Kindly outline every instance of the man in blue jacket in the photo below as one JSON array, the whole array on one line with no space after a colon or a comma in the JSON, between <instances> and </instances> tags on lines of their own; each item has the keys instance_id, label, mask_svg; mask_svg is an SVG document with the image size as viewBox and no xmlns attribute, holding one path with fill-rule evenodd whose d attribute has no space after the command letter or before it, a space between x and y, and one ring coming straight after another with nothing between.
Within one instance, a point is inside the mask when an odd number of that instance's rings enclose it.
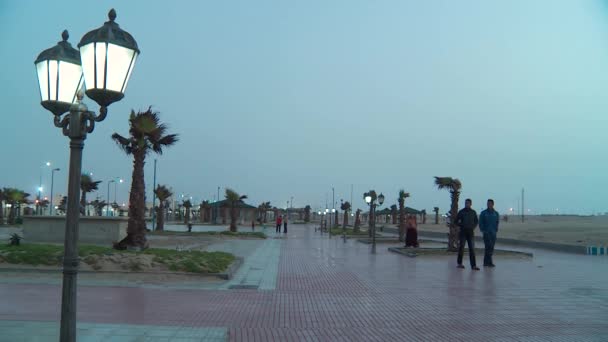
<instances>
[{"instance_id":1,"label":"man in blue jacket","mask_svg":"<svg viewBox=\"0 0 608 342\"><path fill-rule=\"evenodd\" d=\"M494 202L492 199L488 199L487 204L487 209L482 211L480 215L479 222L479 228L483 234L483 238L485 246L484 261L484 267L496 267L493 263L492 257L496 240L499 223L500 216L498 212L494 208Z\"/></svg>"}]
</instances>

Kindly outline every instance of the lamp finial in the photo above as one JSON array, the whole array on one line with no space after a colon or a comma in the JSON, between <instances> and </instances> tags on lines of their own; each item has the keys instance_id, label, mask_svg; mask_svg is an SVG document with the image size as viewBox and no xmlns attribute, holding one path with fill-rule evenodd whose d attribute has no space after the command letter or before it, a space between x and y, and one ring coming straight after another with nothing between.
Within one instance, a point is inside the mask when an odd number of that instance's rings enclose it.
<instances>
[{"instance_id":1,"label":"lamp finial","mask_svg":"<svg viewBox=\"0 0 608 342\"><path fill-rule=\"evenodd\" d=\"M110 21L114 22L116 17L116 13L115 8L114 10L113 8L109 11L108 16L110 20Z\"/></svg>"}]
</instances>

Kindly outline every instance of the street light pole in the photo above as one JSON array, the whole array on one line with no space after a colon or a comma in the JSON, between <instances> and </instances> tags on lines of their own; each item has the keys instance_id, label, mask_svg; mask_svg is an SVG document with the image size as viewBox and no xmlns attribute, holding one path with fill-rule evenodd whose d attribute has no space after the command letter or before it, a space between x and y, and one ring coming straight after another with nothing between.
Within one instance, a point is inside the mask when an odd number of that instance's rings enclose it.
<instances>
[{"instance_id":1,"label":"street light pole","mask_svg":"<svg viewBox=\"0 0 608 342\"><path fill-rule=\"evenodd\" d=\"M50 198L49 213L50 217L52 215L53 203L53 196L54 178L54 172L56 171L60 171L60 169L59 168L55 168L51 170L51 183Z\"/></svg>"},{"instance_id":2,"label":"street light pole","mask_svg":"<svg viewBox=\"0 0 608 342\"><path fill-rule=\"evenodd\" d=\"M36 66L42 106L53 113L53 124L62 130L63 135L70 139L70 150L66 226L64 245L60 335L60 342L76 342L77 278L79 264L78 249L78 235L80 210L79 199L84 142L88 133L92 133L95 127L95 123L103 121L107 115L107 106L122 99L136 59L140 52L136 42L130 34L122 30L115 22L116 13L113 8L108 14L109 19L103 26L84 35L79 44L80 51L73 48L67 41L69 37L67 30L62 32L62 40L55 46L40 53L34 62ZM86 95L100 106L99 114L89 111L86 105L82 103L83 94L80 90L84 82L86 86Z\"/></svg>"},{"instance_id":3,"label":"street light pole","mask_svg":"<svg viewBox=\"0 0 608 342\"><path fill-rule=\"evenodd\" d=\"M378 196L376 196L376 193L373 189L368 192L364 193L365 202L369 204L370 208L370 228L372 235L372 249L371 253L376 255L376 241L375 212L376 204L374 203L377 199L379 205L382 205L384 201L384 196L382 193Z\"/></svg>"},{"instance_id":4,"label":"street light pole","mask_svg":"<svg viewBox=\"0 0 608 342\"><path fill-rule=\"evenodd\" d=\"M110 209L109 211L110 203L110 185L111 183L115 183L115 181L116 180L112 179L108 181L107 186L107 201L106 205L108 208L108 210L106 212L106 216L110 216Z\"/></svg>"}]
</instances>

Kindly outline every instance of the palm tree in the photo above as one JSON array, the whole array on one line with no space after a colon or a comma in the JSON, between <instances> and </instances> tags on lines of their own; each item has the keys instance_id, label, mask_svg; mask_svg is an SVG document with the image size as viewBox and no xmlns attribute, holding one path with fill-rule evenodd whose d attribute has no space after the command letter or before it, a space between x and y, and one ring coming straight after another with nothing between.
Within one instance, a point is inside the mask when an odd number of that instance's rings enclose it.
<instances>
[{"instance_id":1,"label":"palm tree","mask_svg":"<svg viewBox=\"0 0 608 342\"><path fill-rule=\"evenodd\" d=\"M129 205L127 236L114 247L118 249L125 249L128 247L133 247L139 249L147 248L145 214L145 194L144 171L145 159L147 154L151 151L161 155L164 147L173 146L178 140L177 134L166 134L168 127L164 124L160 124L159 113L155 112L149 108L144 112L140 112L136 113L132 110L129 120L129 137L124 137L117 133L112 134L112 138L123 151L128 155L133 157L133 169Z\"/></svg>"},{"instance_id":2,"label":"palm tree","mask_svg":"<svg viewBox=\"0 0 608 342\"><path fill-rule=\"evenodd\" d=\"M400 190L398 194L399 214L399 241L403 242L405 237L406 222L405 207L405 199L411 196L410 195L410 194L402 189L403 190Z\"/></svg>"},{"instance_id":3,"label":"palm tree","mask_svg":"<svg viewBox=\"0 0 608 342\"><path fill-rule=\"evenodd\" d=\"M304 209L304 220L306 223L310 222L311 207L310 205L306 205Z\"/></svg>"},{"instance_id":4,"label":"palm tree","mask_svg":"<svg viewBox=\"0 0 608 342\"><path fill-rule=\"evenodd\" d=\"M81 189L80 211L83 216L85 213L85 208L87 207L86 194L91 192L98 191L98 185L103 181L94 181L89 174L82 174L81 177L80 187Z\"/></svg>"},{"instance_id":5,"label":"palm tree","mask_svg":"<svg viewBox=\"0 0 608 342\"><path fill-rule=\"evenodd\" d=\"M11 205L9 212L7 223L10 224L15 224L16 218L20 216L21 206L23 204L28 204L29 202L28 197L31 195L23 191L15 188L6 188L3 190L4 194L6 203Z\"/></svg>"},{"instance_id":6,"label":"palm tree","mask_svg":"<svg viewBox=\"0 0 608 342\"><path fill-rule=\"evenodd\" d=\"M449 225L448 248L449 251L457 251L458 243L458 229L454 222L456 217L458 213L458 203L462 185L461 181L455 178L449 177L435 177L435 184L439 190L446 189L450 192L451 201L450 220Z\"/></svg>"},{"instance_id":7,"label":"palm tree","mask_svg":"<svg viewBox=\"0 0 608 342\"><path fill-rule=\"evenodd\" d=\"M439 223L439 207L434 207L433 211L435 214L435 224L438 225Z\"/></svg>"},{"instance_id":8,"label":"palm tree","mask_svg":"<svg viewBox=\"0 0 608 342\"><path fill-rule=\"evenodd\" d=\"M164 229L165 207L165 203L173 194L170 189L165 186L159 184L154 191L155 195L159 200L159 204L157 208L157 224L155 229L159 231L163 231Z\"/></svg>"},{"instance_id":9,"label":"palm tree","mask_svg":"<svg viewBox=\"0 0 608 342\"><path fill-rule=\"evenodd\" d=\"M422 211L421 209L422 220L422 224L426 224L426 211L424 208Z\"/></svg>"},{"instance_id":10,"label":"palm tree","mask_svg":"<svg viewBox=\"0 0 608 342\"><path fill-rule=\"evenodd\" d=\"M102 213L103 209L107 204L106 202L102 200L97 199L95 200L90 202L90 205L92 205L94 209L94 211L97 216L101 216L103 215Z\"/></svg>"},{"instance_id":11,"label":"palm tree","mask_svg":"<svg viewBox=\"0 0 608 342\"><path fill-rule=\"evenodd\" d=\"M355 232L359 232L360 230L361 218L360 220L361 209L357 209L356 212L355 217L354 230Z\"/></svg>"},{"instance_id":12,"label":"palm tree","mask_svg":"<svg viewBox=\"0 0 608 342\"><path fill-rule=\"evenodd\" d=\"M345 211L344 212L343 221L343 229L346 229L346 227L348 223L348 215L351 208L351 206L350 202L347 201L341 204L341 210Z\"/></svg>"},{"instance_id":13,"label":"palm tree","mask_svg":"<svg viewBox=\"0 0 608 342\"><path fill-rule=\"evenodd\" d=\"M41 198L37 196L35 202L37 208L37 212L38 210L40 214L44 213L46 208L49 206L49 200L42 198Z\"/></svg>"},{"instance_id":14,"label":"palm tree","mask_svg":"<svg viewBox=\"0 0 608 342\"><path fill-rule=\"evenodd\" d=\"M190 200L188 199L183 202L183 206L185 209L185 215L184 222L185 224L189 224L190 218L190 214L192 206L192 204Z\"/></svg>"},{"instance_id":15,"label":"palm tree","mask_svg":"<svg viewBox=\"0 0 608 342\"><path fill-rule=\"evenodd\" d=\"M264 202L263 205L264 205L263 222L266 223L267 223L267 215L268 211L272 209L271 202Z\"/></svg>"},{"instance_id":16,"label":"palm tree","mask_svg":"<svg viewBox=\"0 0 608 342\"><path fill-rule=\"evenodd\" d=\"M3 225L4 223L4 211L5 205L4 207L5 196L4 189L0 189L0 225Z\"/></svg>"},{"instance_id":17,"label":"palm tree","mask_svg":"<svg viewBox=\"0 0 608 342\"><path fill-rule=\"evenodd\" d=\"M61 214L65 214L67 210L67 196L63 196L57 208L57 211L63 213Z\"/></svg>"},{"instance_id":18,"label":"palm tree","mask_svg":"<svg viewBox=\"0 0 608 342\"><path fill-rule=\"evenodd\" d=\"M392 224L397 224L397 205L393 204L390 208L391 210Z\"/></svg>"},{"instance_id":19,"label":"palm tree","mask_svg":"<svg viewBox=\"0 0 608 342\"><path fill-rule=\"evenodd\" d=\"M237 219L237 207L243 200L248 197L245 195L241 195L229 188L226 188L225 193L225 197L230 207L230 220L231 218L230 227L230 232L237 232L237 227L236 223Z\"/></svg>"},{"instance_id":20,"label":"palm tree","mask_svg":"<svg viewBox=\"0 0 608 342\"><path fill-rule=\"evenodd\" d=\"M207 200L203 200L200 205L199 208L199 212L201 222L209 222L210 220L210 207L211 209L210 202Z\"/></svg>"}]
</instances>

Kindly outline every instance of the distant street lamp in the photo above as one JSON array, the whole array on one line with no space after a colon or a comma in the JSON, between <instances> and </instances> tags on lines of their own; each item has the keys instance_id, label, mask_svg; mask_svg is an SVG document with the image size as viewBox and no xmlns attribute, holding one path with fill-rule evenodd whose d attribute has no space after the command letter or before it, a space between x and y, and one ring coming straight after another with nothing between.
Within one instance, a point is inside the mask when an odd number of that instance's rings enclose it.
<instances>
[{"instance_id":1,"label":"distant street lamp","mask_svg":"<svg viewBox=\"0 0 608 342\"><path fill-rule=\"evenodd\" d=\"M375 209L377 205L382 205L385 199L382 193L378 196L376 196L376 192L373 190L368 191L364 195L365 202L370 206L370 222L371 228L370 226L372 237L372 254L376 254L376 238L375 215ZM373 203L378 199L378 204Z\"/></svg>"},{"instance_id":2,"label":"distant street lamp","mask_svg":"<svg viewBox=\"0 0 608 342\"><path fill-rule=\"evenodd\" d=\"M134 39L128 32L122 30L115 22L116 13L113 8L109 13L109 20L101 27L85 34L78 45L80 51L73 48L68 42L69 35L66 29L62 34L62 40L55 46L40 53L35 61L41 97L41 105L54 114L54 126L62 129L63 134L70 138L70 152L67 213L63 265L63 280L60 337L61 342L74 342L76 338L76 311L77 275L79 262L77 244L79 221L79 199L82 164L82 153L87 133L92 133L96 123L104 120L107 114L107 106L122 99L136 59L140 52ZM86 95L101 107L98 115L88 110L87 106L81 103L83 96L81 89L84 80Z\"/></svg>"},{"instance_id":3,"label":"distant street lamp","mask_svg":"<svg viewBox=\"0 0 608 342\"><path fill-rule=\"evenodd\" d=\"M110 185L111 183L115 183L115 179L111 179L113 180L109 180L107 184L107 200L106 205L108 208L106 212L106 216L110 216L110 209L109 211L110 205Z\"/></svg>"},{"instance_id":4,"label":"distant street lamp","mask_svg":"<svg viewBox=\"0 0 608 342\"><path fill-rule=\"evenodd\" d=\"M55 168L51 170L51 185L50 196L49 215L52 215L53 203L53 197L54 179L54 172L59 171L61 170L59 168Z\"/></svg>"}]
</instances>

